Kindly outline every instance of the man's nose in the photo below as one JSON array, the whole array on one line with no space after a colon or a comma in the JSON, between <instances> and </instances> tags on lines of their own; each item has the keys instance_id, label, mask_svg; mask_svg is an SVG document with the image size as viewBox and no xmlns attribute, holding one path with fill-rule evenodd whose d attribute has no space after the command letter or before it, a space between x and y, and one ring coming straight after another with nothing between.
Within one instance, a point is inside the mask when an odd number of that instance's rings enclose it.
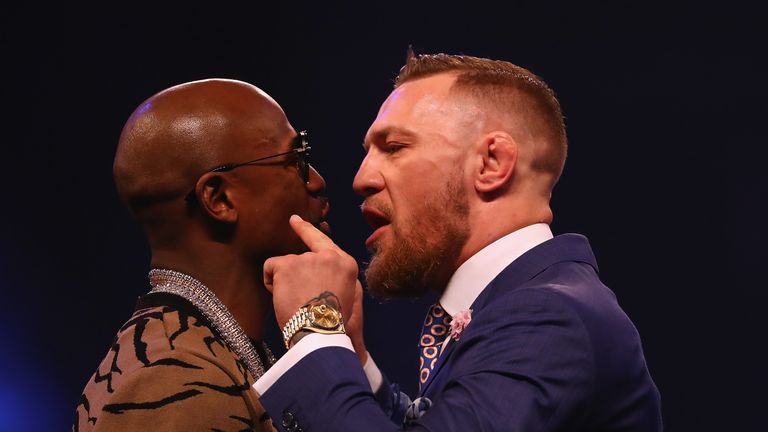
<instances>
[{"instance_id":1,"label":"man's nose","mask_svg":"<svg viewBox=\"0 0 768 432\"><path fill-rule=\"evenodd\" d=\"M372 195L380 191L384 188L384 181L380 171L376 167L375 161L371 154L370 150L363 160L353 181L353 188L356 193L365 197Z\"/></svg>"},{"instance_id":2,"label":"man's nose","mask_svg":"<svg viewBox=\"0 0 768 432\"><path fill-rule=\"evenodd\" d=\"M310 165L309 168L309 172L307 186L306 186L310 193L314 195L322 195L326 188L326 182L322 176L314 167Z\"/></svg>"}]
</instances>

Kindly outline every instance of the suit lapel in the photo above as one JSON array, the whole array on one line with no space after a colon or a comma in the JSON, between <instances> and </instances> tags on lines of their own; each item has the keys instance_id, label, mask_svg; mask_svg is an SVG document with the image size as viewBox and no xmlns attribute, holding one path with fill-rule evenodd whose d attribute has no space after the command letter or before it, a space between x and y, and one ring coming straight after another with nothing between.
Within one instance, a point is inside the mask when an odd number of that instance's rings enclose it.
<instances>
[{"instance_id":1,"label":"suit lapel","mask_svg":"<svg viewBox=\"0 0 768 432\"><path fill-rule=\"evenodd\" d=\"M471 309L476 312L482 309L485 305L493 300L493 293L500 289L507 290L515 290L551 266L560 262L582 262L588 264L598 271L596 260L586 237L578 234L562 234L539 245L528 251L506 267L497 277L493 279L472 304Z\"/></svg>"},{"instance_id":2,"label":"suit lapel","mask_svg":"<svg viewBox=\"0 0 768 432\"><path fill-rule=\"evenodd\" d=\"M485 306L494 299L493 293L500 289L516 289L549 267L559 262L583 262L588 264L598 271L596 260L586 237L578 234L563 234L547 241L526 252L508 266L486 286L470 307L474 314L480 313ZM425 395L436 378L441 369L449 360L456 347L462 341L450 341L438 359L432 372L419 393L420 397Z\"/></svg>"}]
</instances>

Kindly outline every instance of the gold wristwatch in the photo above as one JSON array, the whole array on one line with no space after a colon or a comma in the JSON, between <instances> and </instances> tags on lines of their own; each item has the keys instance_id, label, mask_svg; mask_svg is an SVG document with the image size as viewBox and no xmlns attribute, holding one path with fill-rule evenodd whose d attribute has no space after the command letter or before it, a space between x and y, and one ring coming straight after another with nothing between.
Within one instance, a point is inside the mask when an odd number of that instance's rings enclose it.
<instances>
[{"instance_id":1,"label":"gold wristwatch","mask_svg":"<svg viewBox=\"0 0 768 432\"><path fill-rule=\"evenodd\" d=\"M344 334L345 330L342 317L341 312L329 304L322 303L320 304L310 304L303 306L288 320L283 329L283 336L286 349L290 348L290 343L297 332L304 330L324 334Z\"/></svg>"}]
</instances>

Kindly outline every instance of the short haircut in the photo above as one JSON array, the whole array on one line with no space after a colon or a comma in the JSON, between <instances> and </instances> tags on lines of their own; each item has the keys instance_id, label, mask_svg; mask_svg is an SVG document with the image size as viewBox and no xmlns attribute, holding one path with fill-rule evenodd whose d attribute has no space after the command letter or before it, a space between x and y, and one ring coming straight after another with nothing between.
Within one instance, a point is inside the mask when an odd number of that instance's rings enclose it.
<instances>
[{"instance_id":1,"label":"short haircut","mask_svg":"<svg viewBox=\"0 0 768 432\"><path fill-rule=\"evenodd\" d=\"M395 81L396 88L410 81L438 74L456 72L457 76L453 89L468 94L487 106L492 106L502 114L508 114L518 119L520 124L524 124L536 142L541 141L544 145L535 152L536 157L532 164L532 169L552 174L556 183L562 171L567 152L567 140L563 115L558 101L552 89L540 78L528 70L509 62L463 55L435 54L425 54L417 55L409 48L406 63L401 69Z\"/></svg>"}]
</instances>

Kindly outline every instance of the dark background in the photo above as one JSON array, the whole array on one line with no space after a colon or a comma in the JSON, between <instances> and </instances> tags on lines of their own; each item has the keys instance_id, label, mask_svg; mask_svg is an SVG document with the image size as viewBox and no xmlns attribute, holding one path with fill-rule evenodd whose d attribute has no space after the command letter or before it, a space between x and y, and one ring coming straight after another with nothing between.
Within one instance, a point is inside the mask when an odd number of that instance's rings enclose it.
<instances>
[{"instance_id":1,"label":"dark background","mask_svg":"<svg viewBox=\"0 0 768 432\"><path fill-rule=\"evenodd\" d=\"M557 91L566 114L570 141L569 159L553 200L555 233L581 232L590 238L605 280L640 331L649 367L661 391L667 431L764 431L766 374L764 307L768 285L762 269L766 236L766 173L762 161L764 104L765 33L757 29L761 14L737 4L618 2L471 2L459 3L298 3L171 7L137 3L91 6L4 6L0 16L2 112L0 255L0 431L68 430L81 391L146 287L148 252L141 233L118 202L111 176L112 156L122 125L134 108L153 93L185 81L213 77L241 79L256 84L278 100L296 127L311 130L316 165L329 184L335 240L362 262L368 258L362 242L370 231L360 216L350 184L363 155L360 144L405 57L408 43L421 53L447 52L506 59L535 71ZM367 300L366 334L370 349L382 369L408 389L415 388L416 340L427 300L381 304Z\"/></svg>"}]
</instances>

